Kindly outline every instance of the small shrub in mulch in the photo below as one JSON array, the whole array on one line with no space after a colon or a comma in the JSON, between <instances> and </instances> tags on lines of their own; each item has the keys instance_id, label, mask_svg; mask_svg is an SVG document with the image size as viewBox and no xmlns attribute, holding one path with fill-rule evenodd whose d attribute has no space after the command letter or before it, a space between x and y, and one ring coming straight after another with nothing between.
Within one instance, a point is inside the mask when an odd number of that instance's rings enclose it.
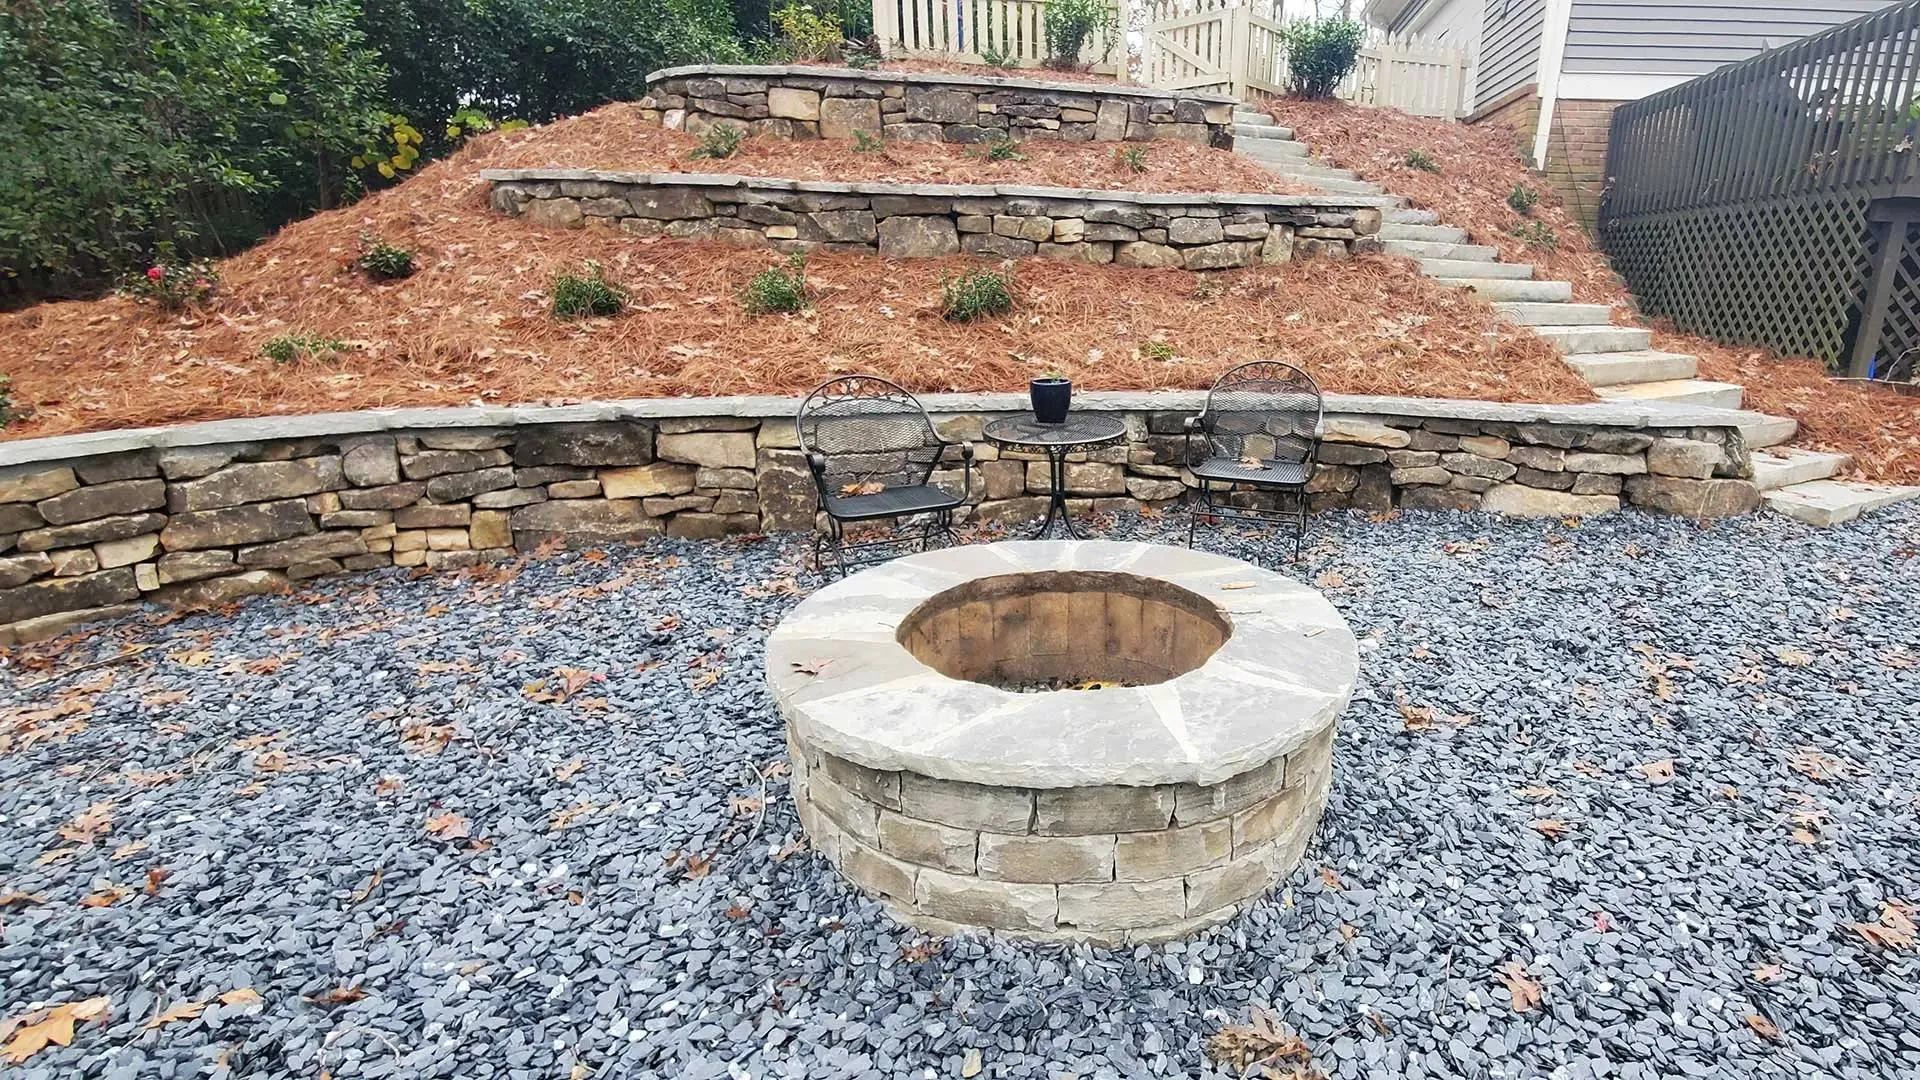
<instances>
[{"instance_id":1,"label":"small shrub in mulch","mask_svg":"<svg viewBox=\"0 0 1920 1080\"><path fill-rule=\"evenodd\" d=\"M739 149L746 136L745 129L723 123L714 125L699 137L698 145L688 153L688 157L694 159L720 160L733 156Z\"/></svg>"},{"instance_id":2,"label":"small shrub in mulch","mask_svg":"<svg viewBox=\"0 0 1920 1080\"><path fill-rule=\"evenodd\" d=\"M1013 306L1014 273L1009 264L1002 271L982 270L965 272L956 276L943 275L941 281L942 294L941 305L943 315L947 320L962 322L1009 311Z\"/></svg>"},{"instance_id":3,"label":"small shrub in mulch","mask_svg":"<svg viewBox=\"0 0 1920 1080\"><path fill-rule=\"evenodd\" d=\"M323 336L303 335L281 335L268 340L262 347L262 354L277 364L289 364L302 360L334 355L346 350L345 342Z\"/></svg>"},{"instance_id":4,"label":"small shrub in mulch","mask_svg":"<svg viewBox=\"0 0 1920 1080\"><path fill-rule=\"evenodd\" d=\"M1404 157L1404 163L1407 167L1430 173L1441 173L1441 167L1435 158L1428 152L1420 149L1413 149L1407 151Z\"/></svg>"},{"instance_id":5,"label":"small shrub in mulch","mask_svg":"<svg viewBox=\"0 0 1920 1080\"><path fill-rule=\"evenodd\" d=\"M606 280L599 262L588 260L583 274L562 273L555 280L551 291L552 301L551 311L555 318L568 319L586 316L609 317L619 313L629 298L628 290Z\"/></svg>"},{"instance_id":6,"label":"small shrub in mulch","mask_svg":"<svg viewBox=\"0 0 1920 1080\"><path fill-rule=\"evenodd\" d=\"M853 149L856 153L870 153L883 151L886 147L884 138L867 132L858 130L854 132Z\"/></svg>"},{"instance_id":7,"label":"small shrub in mulch","mask_svg":"<svg viewBox=\"0 0 1920 1080\"><path fill-rule=\"evenodd\" d=\"M805 258L795 254L789 260L786 269L775 267L763 270L752 279L744 290L742 298L744 308L749 314L798 313L809 305L805 276Z\"/></svg>"},{"instance_id":8,"label":"small shrub in mulch","mask_svg":"<svg viewBox=\"0 0 1920 1080\"><path fill-rule=\"evenodd\" d=\"M390 281L408 278L414 271L413 254L410 249L391 244L369 233L362 233L360 237L360 253L355 262L356 267L374 281Z\"/></svg>"},{"instance_id":9,"label":"small shrub in mulch","mask_svg":"<svg viewBox=\"0 0 1920 1080\"><path fill-rule=\"evenodd\" d=\"M1116 160L1127 169L1135 173L1145 172L1147 168L1147 150L1143 147L1128 147L1115 150Z\"/></svg>"},{"instance_id":10,"label":"small shrub in mulch","mask_svg":"<svg viewBox=\"0 0 1920 1080\"><path fill-rule=\"evenodd\" d=\"M1516 184L1506 198L1507 205L1515 212L1524 217L1530 217L1539 202L1540 196L1538 190L1523 184Z\"/></svg>"},{"instance_id":11,"label":"small shrub in mulch","mask_svg":"<svg viewBox=\"0 0 1920 1080\"><path fill-rule=\"evenodd\" d=\"M1527 221L1513 227L1508 232L1527 246L1528 250L1558 251L1560 244L1558 236L1552 227L1543 221Z\"/></svg>"},{"instance_id":12,"label":"small shrub in mulch","mask_svg":"<svg viewBox=\"0 0 1920 1080\"><path fill-rule=\"evenodd\" d=\"M1164 363L1173 361L1177 355L1175 348L1168 342L1158 339L1145 341L1140 347L1141 357L1146 360Z\"/></svg>"},{"instance_id":13,"label":"small shrub in mulch","mask_svg":"<svg viewBox=\"0 0 1920 1080\"><path fill-rule=\"evenodd\" d=\"M1018 151L1019 144L1009 136L1003 134L986 144L984 156L987 161L1024 161L1027 157Z\"/></svg>"},{"instance_id":14,"label":"small shrub in mulch","mask_svg":"<svg viewBox=\"0 0 1920 1080\"><path fill-rule=\"evenodd\" d=\"M218 289L219 274L212 262L206 259L184 260L176 256L171 244L161 244L152 265L143 271L126 278L116 290L120 295L141 302L152 304L171 314L209 303Z\"/></svg>"}]
</instances>

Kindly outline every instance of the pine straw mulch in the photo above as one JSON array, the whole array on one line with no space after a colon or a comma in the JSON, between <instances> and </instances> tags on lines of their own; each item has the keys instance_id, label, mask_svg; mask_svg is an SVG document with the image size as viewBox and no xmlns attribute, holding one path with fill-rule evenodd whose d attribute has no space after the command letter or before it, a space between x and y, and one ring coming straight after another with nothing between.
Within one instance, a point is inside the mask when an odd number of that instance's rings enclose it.
<instances>
[{"instance_id":1,"label":"pine straw mulch","mask_svg":"<svg viewBox=\"0 0 1920 1080\"><path fill-rule=\"evenodd\" d=\"M1014 391L1043 369L1059 369L1088 389L1200 388L1235 361L1278 355L1305 366L1330 391L1527 401L1584 401L1592 396L1542 341L1499 336L1491 307L1461 292L1437 287L1394 259L1318 262L1205 275L1030 260L1017 265L1019 305L1011 316L973 324L949 324L937 312L941 276L984 262L964 259L889 261L862 255L820 254L806 264L816 306L804 316L748 317L737 298L753 274L780 261L776 254L680 240L636 238L611 229L546 230L489 212L476 171L511 153L516 140L490 135L393 189L299 222L221 266L221 296L207 312L175 319L121 298L47 304L0 316L0 369L13 376L15 401L31 413L3 433L13 438L210 419L394 406L803 391L832 373L873 370L919 391ZM617 318L564 324L549 318L547 292L555 275L590 258L633 292L632 310ZM415 250L417 273L399 284L375 285L348 269L363 232ZM340 339L352 347L337 356L277 365L260 355L266 340L293 333ZM1174 346L1172 362L1142 358L1141 344L1157 337Z\"/></svg>"},{"instance_id":2,"label":"pine straw mulch","mask_svg":"<svg viewBox=\"0 0 1920 1080\"><path fill-rule=\"evenodd\" d=\"M1546 182L1523 165L1515 132L1499 124L1468 125L1343 103L1284 100L1273 103L1270 112L1320 155L1440 215L1442 221L1466 230L1474 243L1498 247L1503 261L1533 263L1539 279L1571 281L1576 302L1613 305L1615 323L1640 326L1631 295L1604 255ZM1732 347L1656 324L1653 348L1698 356L1699 378L1743 384L1746 408L1796 419L1801 426L1794 444L1851 454L1860 477L1890 483L1920 483L1920 399L1888 390L1832 382L1818 359L1782 357L1765 349ZM1508 195L1521 183L1541 193L1532 217L1550 226L1560 243L1557 251L1532 249L1510 232L1526 220L1507 206ZM1406 165L1408 150L1430 153L1442 171L1436 174Z\"/></svg>"},{"instance_id":3,"label":"pine straw mulch","mask_svg":"<svg viewBox=\"0 0 1920 1080\"><path fill-rule=\"evenodd\" d=\"M689 158L699 139L642 121L637 104L615 103L538 128L498 135L487 158L473 167L557 167L657 172L723 173L792 179L916 183L996 183L1157 192L1225 191L1307 194L1311 187L1282 179L1237 154L1184 143L1164 142L1143 145L1145 170L1137 173L1123 162L1114 144L1025 141L1019 147L1020 160L988 160L985 147L889 139L879 151L857 152L849 140L793 140L770 137L747 138L733 156L718 160Z\"/></svg>"}]
</instances>

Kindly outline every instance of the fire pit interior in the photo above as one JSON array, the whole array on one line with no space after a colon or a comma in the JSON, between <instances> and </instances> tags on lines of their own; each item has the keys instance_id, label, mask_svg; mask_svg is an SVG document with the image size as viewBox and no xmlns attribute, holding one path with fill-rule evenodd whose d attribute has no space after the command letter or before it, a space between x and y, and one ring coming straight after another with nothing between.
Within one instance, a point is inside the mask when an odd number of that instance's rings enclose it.
<instances>
[{"instance_id":1,"label":"fire pit interior","mask_svg":"<svg viewBox=\"0 0 1920 1080\"><path fill-rule=\"evenodd\" d=\"M980 928L1023 937L1122 944L1178 938L1231 917L1297 863L1319 820L1329 787L1335 724L1350 695L1358 664L1354 639L1338 613L1315 590L1244 562L1186 549L1100 541L1020 541L931 551L869 569L820 590L795 608L767 640L767 679L787 725L796 808L815 849L904 921L939 933Z\"/></svg>"},{"instance_id":2,"label":"fire pit interior","mask_svg":"<svg viewBox=\"0 0 1920 1080\"><path fill-rule=\"evenodd\" d=\"M1046 571L981 578L944 590L913 610L899 628L896 639L918 660L945 676L1009 689L1096 684L1134 686L1160 683L1199 668L1226 642L1232 628L1216 606L1191 591L1154 578L1100 571Z\"/></svg>"}]
</instances>

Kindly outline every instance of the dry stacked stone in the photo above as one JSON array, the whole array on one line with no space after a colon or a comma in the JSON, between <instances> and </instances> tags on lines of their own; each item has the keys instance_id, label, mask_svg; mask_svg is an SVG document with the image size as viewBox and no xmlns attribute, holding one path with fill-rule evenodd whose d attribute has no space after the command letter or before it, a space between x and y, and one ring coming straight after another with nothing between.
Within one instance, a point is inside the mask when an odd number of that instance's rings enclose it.
<instances>
[{"instance_id":1,"label":"dry stacked stone","mask_svg":"<svg viewBox=\"0 0 1920 1080\"><path fill-rule=\"evenodd\" d=\"M793 181L718 174L654 173L544 168L483 170L494 209L549 227L608 227L641 236L674 236L795 252L846 251L900 258L940 257L964 253L1001 258L1048 258L1137 267L1172 267L1200 271L1279 263L1314 256L1340 259L1380 251L1381 200L1360 196L1299 196L1238 193L1153 194L1014 185L946 185Z\"/></svg>"},{"instance_id":2,"label":"dry stacked stone","mask_svg":"<svg viewBox=\"0 0 1920 1080\"><path fill-rule=\"evenodd\" d=\"M320 575L389 566L464 567L557 541L585 547L658 535L692 538L811 529L816 523L815 491L790 420L792 400L716 401L715 414L573 423L539 419L546 409L513 410L523 421L503 424L500 410L460 410L417 410L435 421L418 430L380 431L380 414L212 424L124 437L125 449L102 453L100 435L0 444L17 463L0 467L0 643L48 637L80 621L129 614L144 600L182 608L210 606ZM1761 500L1737 429L1721 427L1619 427L1581 423L1582 406L1539 407L1561 419L1528 421L1378 415L1329 417L1310 494L1311 508L1492 510L1520 517L1607 513L1627 504L1702 519L1750 512ZM1117 408L1129 431L1124 443L1071 457L1065 475L1070 508L1079 513L1167 507L1195 482L1183 467L1183 420L1198 408L1198 394L1189 409ZM1048 471L1038 455L1001 450L981 440L983 421L1018 407L1012 398L929 399L944 438L974 442L975 465L965 519L1018 523L1045 515ZM934 483L962 490L962 464L955 449L935 472ZM308 431L336 424L341 433L274 438L297 421ZM175 445L196 431L238 432L205 445ZM1228 498L1255 506L1271 497L1243 490ZM1082 396L1079 408L1102 408L1097 397ZM1512 407L1467 406L1496 416Z\"/></svg>"},{"instance_id":3,"label":"dry stacked stone","mask_svg":"<svg viewBox=\"0 0 1920 1080\"><path fill-rule=\"evenodd\" d=\"M648 76L648 95L640 102L645 120L698 134L720 123L731 123L752 133L788 138L852 138L856 132L896 139L975 143L1004 139L1053 139L1065 141L1135 141L1176 140L1231 150L1233 97L1179 93L1107 83L1051 83L1017 78L870 71L802 66L696 66L660 70Z\"/></svg>"},{"instance_id":4,"label":"dry stacked stone","mask_svg":"<svg viewBox=\"0 0 1920 1080\"><path fill-rule=\"evenodd\" d=\"M1321 817L1329 787L1334 727L1330 724L1294 752L1210 786L1090 787L1033 790L940 780L910 772L878 772L788 739L796 809L813 845L857 886L884 899L903 920L943 935L980 927L1031 939L1129 944L1177 939L1229 918L1298 862Z\"/></svg>"}]
</instances>

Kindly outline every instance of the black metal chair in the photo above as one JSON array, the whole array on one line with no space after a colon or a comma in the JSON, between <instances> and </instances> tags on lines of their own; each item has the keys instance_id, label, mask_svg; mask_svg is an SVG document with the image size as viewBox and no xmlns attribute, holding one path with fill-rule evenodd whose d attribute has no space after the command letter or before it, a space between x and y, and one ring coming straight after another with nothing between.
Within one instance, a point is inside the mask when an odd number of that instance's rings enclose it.
<instances>
[{"instance_id":1,"label":"black metal chair","mask_svg":"<svg viewBox=\"0 0 1920 1080\"><path fill-rule=\"evenodd\" d=\"M941 439L925 409L912 394L883 378L855 375L833 378L811 391L796 416L797 437L815 480L828 531L814 534L815 568L826 574L828 554L842 577L850 567L885 561L913 544L926 551L936 531L950 544L960 543L952 530L952 512L971 498L972 444L957 443L962 470L962 490L958 495L930 483L932 473L953 444ZM918 536L899 535L848 544L845 525L900 519L926 515Z\"/></svg>"},{"instance_id":2,"label":"black metal chair","mask_svg":"<svg viewBox=\"0 0 1920 1080\"><path fill-rule=\"evenodd\" d=\"M1276 361L1255 361L1234 367L1222 375L1210 390L1202 413L1185 421L1187 468L1200 483L1189 497L1189 546L1193 546L1197 524L1203 518L1216 527L1223 520L1274 524L1291 521L1295 528L1295 559L1300 558L1307 512L1307 490L1317 458L1322 407L1322 394L1312 378L1298 368ZM1261 493L1272 493L1274 506L1259 505Z\"/></svg>"}]
</instances>

